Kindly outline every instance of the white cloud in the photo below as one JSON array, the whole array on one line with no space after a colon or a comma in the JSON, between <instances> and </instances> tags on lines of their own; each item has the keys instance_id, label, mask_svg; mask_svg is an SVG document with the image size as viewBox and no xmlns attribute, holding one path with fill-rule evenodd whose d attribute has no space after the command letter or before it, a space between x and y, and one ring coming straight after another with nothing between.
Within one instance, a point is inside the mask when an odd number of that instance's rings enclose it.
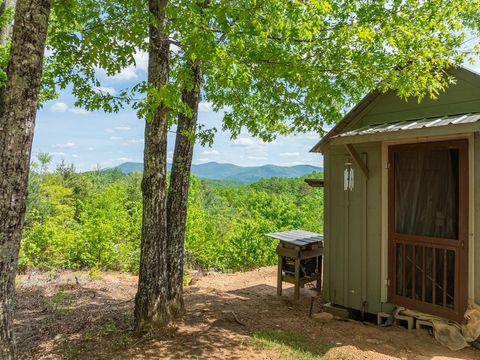
<instances>
[{"instance_id":1,"label":"white cloud","mask_svg":"<svg viewBox=\"0 0 480 360\"><path fill-rule=\"evenodd\" d=\"M212 161L208 158L201 158L197 161L200 163L204 163Z\"/></svg>"},{"instance_id":2,"label":"white cloud","mask_svg":"<svg viewBox=\"0 0 480 360\"><path fill-rule=\"evenodd\" d=\"M139 51L134 54L134 57L137 69L142 71L147 72L148 68L148 53L143 51Z\"/></svg>"},{"instance_id":3,"label":"white cloud","mask_svg":"<svg viewBox=\"0 0 480 360\"><path fill-rule=\"evenodd\" d=\"M254 145L254 141L252 139L248 138L239 138L234 140L233 141L233 145L236 146L245 147Z\"/></svg>"},{"instance_id":4,"label":"white cloud","mask_svg":"<svg viewBox=\"0 0 480 360\"><path fill-rule=\"evenodd\" d=\"M320 167L323 165L318 161L307 160L303 160L301 161L295 161L282 163L282 166L288 166L305 165L310 165Z\"/></svg>"},{"instance_id":5,"label":"white cloud","mask_svg":"<svg viewBox=\"0 0 480 360\"><path fill-rule=\"evenodd\" d=\"M68 105L62 102L57 102L53 104L50 109L51 109L52 112L66 112L68 108Z\"/></svg>"},{"instance_id":6,"label":"white cloud","mask_svg":"<svg viewBox=\"0 0 480 360\"><path fill-rule=\"evenodd\" d=\"M63 152L51 152L48 154L55 156L64 156L67 155Z\"/></svg>"},{"instance_id":7,"label":"white cloud","mask_svg":"<svg viewBox=\"0 0 480 360\"><path fill-rule=\"evenodd\" d=\"M200 113L211 112L215 112L213 108L213 104L212 102L204 101L205 102L200 102L198 106L198 110ZM220 109L219 108L219 112L228 112L232 111L232 110L231 106L226 106Z\"/></svg>"},{"instance_id":8,"label":"white cloud","mask_svg":"<svg viewBox=\"0 0 480 360\"><path fill-rule=\"evenodd\" d=\"M82 115L89 114L90 112L82 108L75 107L73 108L68 109L68 111L76 115Z\"/></svg>"},{"instance_id":9,"label":"white cloud","mask_svg":"<svg viewBox=\"0 0 480 360\"><path fill-rule=\"evenodd\" d=\"M126 141L122 144L126 145L137 144L144 143L144 139L130 139Z\"/></svg>"},{"instance_id":10,"label":"white cloud","mask_svg":"<svg viewBox=\"0 0 480 360\"><path fill-rule=\"evenodd\" d=\"M219 155L219 152L217 150L213 149L207 149L201 154L206 155Z\"/></svg>"},{"instance_id":11,"label":"white cloud","mask_svg":"<svg viewBox=\"0 0 480 360\"><path fill-rule=\"evenodd\" d=\"M201 112L213 112L212 102L200 102L198 106L198 111Z\"/></svg>"},{"instance_id":12,"label":"white cloud","mask_svg":"<svg viewBox=\"0 0 480 360\"><path fill-rule=\"evenodd\" d=\"M124 81L135 79L139 78L138 72L146 72L148 68L148 53L142 51L138 51L134 56L135 65L130 65L123 69L118 73L110 77L115 80Z\"/></svg>"},{"instance_id":13,"label":"white cloud","mask_svg":"<svg viewBox=\"0 0 480 360\"><path fill-rule=\"evenodd\" d=\"M121 157L114 160L119 161L125 162L132 161L132 159L127 157Z\"/></svg>"},{"instance_id":14,"label":"white cloud","mask_svg":"<svg viewBox=\"0 0 480 360\"><path fill-rule=\"evenodd\" d=\"M111 77L112 79L122 81L126 81L130 80L135 79L138 77L134 66L130 65L123 69L118 73Z\"/></svg>"},{"instance_id":15,"label":"white cloud","mask_svg":"<svg viewBox=\"0 0 480 360\"><path fill-rule=\"evenodd\" d=\"M51 146L54 148L74 148L77 146L74 143L70 142L66 143L61 144L63 143L61 143L53 145Z\"/></svg>"},{"instance_id":16,"label":"white cloud","mask_svg":"<svg viewBox=\"0 0 480 360\"><path fill-rule=\"evenodd\" d=\"M295 135L296 138L299 139L316 140L320 140L321 136L318 133L314 132L306 132L308 133L304 133Z\"/></svg>"},{"instance_id":17,"label":"white cloud","mask_svg":"<svg viewBox=\"0 0 480 360\"><path fill-rule=\"evenodd\" d=\"M112 87L104 87L98 86L93 88L94 91L101 94L112 95L112 96L116 94L116 90Z\"/></svg>"},{"instance_id":18,"label":"white cloud","mask_svg":"<svg viewBox=\"0 0 480 360\"><path fill-rule=\"evenodd\" d=\"M81 157L77 154L72 154L72 157L78 159Z\"/></svg>"},{"instance_id":19,"label":"white cloud","mask_svg":"<svg viewBox=\"0 0 480 360\"><path fill-rule=\"evenodd\" d=\"M267 158L268 157L256 156L248 156L247 158L251 160L266 160Z\"/></svg>"},{"instance_id":20,"label":"white cloud","mask_svg":"<svg viewBox=\"0 0 480 360\"><path fill-rule=\"evenodd\" d=\"M94 149L93 147L90 147L86 150L91 151L95 150Z\"/></svg>"},{"instance_id":21,"label":"white cloud","mask_svg":"<svg viewBox=\"0 0 480 360\"><path fill-rule=\"evenodd\" d=\"M117 126L119 127L115 127L114 129L120 131L127 131L132 129L128 126Z\"/></svg>"},{"instance_id":22,"label":"white cloud","mask_svg":"<svg viewBox=\"0 0 480 360\"><path fill-rule=\"evenodd\" d=\"M113 136L112 137L111 135L110 140L123 140L123 137Z\"/></svg>"},{"instance_id":23,"label":"white cloud","mask_svg":"<svg viewBox=\"0 0 480 360\"><path fill-rule=\"evenodd\" d=\"M102 166L109 166L113 165L113 162L111 161L105 161L103 162L99 163L101 164L97 164L96 168L99 169L101 169Z\"/></svg>"},{"instance_id":24,"label":"white cloud","mask_svg":"<svg viewBox=\"0 0 480 360\"><path fill-rule=\"evenodd\" d=\"M278 154L283 157L295 157L300 155L299 152L286 152Z\"/></svg>"}]
</instances>

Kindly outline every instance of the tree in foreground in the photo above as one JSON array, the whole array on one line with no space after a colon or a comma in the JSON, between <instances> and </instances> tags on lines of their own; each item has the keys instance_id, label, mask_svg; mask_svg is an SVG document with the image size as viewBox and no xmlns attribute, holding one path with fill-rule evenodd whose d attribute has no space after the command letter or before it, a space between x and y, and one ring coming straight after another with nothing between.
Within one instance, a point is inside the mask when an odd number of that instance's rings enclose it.
<instances>
[{"instance_id":1,"label":"tree in foreground","mask_svg":"<svg viewBox=\"0 0 480 360\"><path fill-rule=\"evenodd\" d=\"M50 0L17 0L11 44L11 49L7 58L8 48L4 45L4 60L8 65L4 74L6 78L0 90L0 359L15 359L15 345L13 331L13 309L15 293L15 280L26 202L30 155L40 87L43 59L50 9ZM2 11L12 11L7 7L3 6Z\"/></svg>"},{"instance_id":2,"label":"tree in foreground","mask_svg":"<svg viewBox=\"0 0 480 360\"><path fill-rule=\"evenodd\" d=\"M69 13L68 27L52 32L50 44L52 51L50 68L61 87L71 82L79 104L93 110L117 111L126 104L134 106L146 121L143 190L144 207L140 275L135 314L137 330L163 326L179 318L183 312L183 247L190 167L195 142L210 143L215 131L197 123L199 101L209 102L215 110L224 112L223 127L235 137L245 130L264 141L269 141L279 134L313 131L321 134L325 125L332 124L365 93L374 89L381 91L395 89L401 97L435 97L454 81L444 70L460 64L478 52L468 37L478 38L479 0L385 1L350 1L211 0L185 1L181 0L115 1L77 0ZM131 89L123 89L115 96L102 90L94 69L101 68L111 76L126 66L135 64L135 56L140 51L149 51L148 81L141 81ZM167 182L167 132L170 128L177 132L170 183Z\"/></svg>"}]
</instances>

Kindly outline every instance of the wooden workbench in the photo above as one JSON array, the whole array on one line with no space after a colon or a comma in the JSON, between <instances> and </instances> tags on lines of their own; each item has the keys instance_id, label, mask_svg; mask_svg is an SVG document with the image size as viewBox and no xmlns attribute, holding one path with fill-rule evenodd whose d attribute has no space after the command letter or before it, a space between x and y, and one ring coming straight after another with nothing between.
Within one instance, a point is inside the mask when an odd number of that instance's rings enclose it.
<instances>
[{"instance_id":1,"label":"wooden workbench","mask_svg":"<svg viewBox=\"0 0 480 360\"><path fill-rule=\"evenodd\" d=\"M264 234L267 236L280 240L276 250L278 256L277 295L282 295L282 282L294 284L294 299L299 299L301 287L308 283L316 281L316 288L319 293L321 290L323 249L323 235L301 230L292 230L292 231ZM313 272L302 269L302 265L309 259L316 259L316 267ZM293 276L289 271L285 271L285 258L295 262Z\"/></svg>"}]
</instances>

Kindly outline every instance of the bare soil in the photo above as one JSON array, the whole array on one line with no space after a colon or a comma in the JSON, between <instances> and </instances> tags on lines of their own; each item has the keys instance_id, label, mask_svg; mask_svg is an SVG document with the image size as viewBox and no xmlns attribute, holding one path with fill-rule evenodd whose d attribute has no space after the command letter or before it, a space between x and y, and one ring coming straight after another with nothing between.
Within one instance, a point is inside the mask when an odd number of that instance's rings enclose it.
<instances>
[{"instance_id":1,"label":"bare soil","mask_svg":"<svg viewBox=\"0 0 480 360\"><path fill-rule=\"evenodd\" d=\"M133 275L121 273L90 274L86 272L34 273L18 276L17 286L16 330L19 359L275 359L285 357L279 350L257 347L252 337L256 332L279 329L304 335L327 346L326 357L334 359L420 359L430 360L453 359L480 359L480 352L472 348L453 352L435 342L434 338L426 330L408 331L399 327L379 327L366 323L336 320L326 323L320 323L308 317L309 298L303 290L301 300L292 301L293 289L284 283L284 296L276 297L276 267L268 267L249 272L229 274L218 273L196 274L186 289L186 314L183 322L177 326L158 332L147 333L140 337L133 335L132 330L134 298L137 278ZM315 306L317 312L321 305L320 300Z\"/></svg>"}]
</instances>

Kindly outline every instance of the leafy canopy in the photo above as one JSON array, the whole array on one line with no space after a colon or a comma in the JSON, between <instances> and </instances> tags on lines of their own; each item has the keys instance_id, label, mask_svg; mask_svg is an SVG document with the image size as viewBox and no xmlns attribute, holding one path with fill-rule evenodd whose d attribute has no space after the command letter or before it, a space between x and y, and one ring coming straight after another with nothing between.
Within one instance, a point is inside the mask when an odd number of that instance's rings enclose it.
<instances>
[{"instance_id":1,"label":"leafy canopy","mask_svg":"<svg viewBox=\"0 0 480 360\"><path fill-rule=\"evenodd\" d=\"M168 5L168 35L171 42L171 60L170 81L163 89L149 88L144 79L114 95L100 89L102 73L111 76L134 63L139 53L148 51L148 22L150 18L146 0L55 0L48 42L49 55L47 59L43 88L47 98L52 98L56 92L70 84L77 99L77 106L115 112L128 105L137 109L140 116L149 120L151 111L162 102L170 109L171 125L175 123L177 114L191 111L181 100L181 90L191 87L189 64L193 62L201 63L204 76L202 100L212 102L214 109L225 111L223 127L235 137L245 128L253 135L269 141L278 134L311 131L322 133L325 125L338 121L343 113L369 91L375 89L383 91L395 89L402 98L430 96L434 98L454 80L444 70L478 56L478 25L480 18L480 0L366 0L362 1L342 0L171 0ZM199 124L199 132L204 142L212 140L213 132Z\"/></svg>"}]
</instances>

